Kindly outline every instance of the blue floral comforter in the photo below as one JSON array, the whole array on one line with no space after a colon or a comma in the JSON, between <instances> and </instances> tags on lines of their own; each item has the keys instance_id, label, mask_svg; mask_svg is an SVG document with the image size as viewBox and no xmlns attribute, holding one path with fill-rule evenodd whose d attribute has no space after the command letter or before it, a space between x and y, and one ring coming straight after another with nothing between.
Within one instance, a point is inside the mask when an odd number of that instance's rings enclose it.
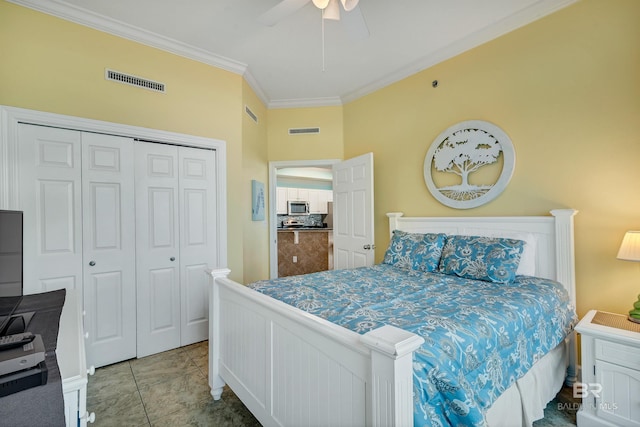
<instances>
[{"instance_id":1,"label":"blue floral comforter","mask_svg":"<svg viewBox=\"0 0 640 427\"><path fill-rule=\"evenodd\" d=\"M527 372L535 362L559 344L573 328L576 316L568 295L559 282L519 275L511 285L466 279L438 273L426 273L380 264L370 267L347 270L336 270L253 283L249 287L361 334L386 324L393 325L417 334L425 339L425 344L414 353L414 422L415 426L485 425L485 412L501 393Z\"/></svg>"}]
</instances>

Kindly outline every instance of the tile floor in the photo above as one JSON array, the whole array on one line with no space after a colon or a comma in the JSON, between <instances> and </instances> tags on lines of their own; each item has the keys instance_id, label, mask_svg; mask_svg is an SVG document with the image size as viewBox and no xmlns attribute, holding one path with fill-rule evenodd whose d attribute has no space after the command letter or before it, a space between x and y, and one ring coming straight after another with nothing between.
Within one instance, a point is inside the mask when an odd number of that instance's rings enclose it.
<instances>
[{"instance_id":1,"label":"tile floor","mask_svg":"<svg viewBox=\"0 0 640 427\"><path fill-rule=\"evenodd\" d=\"M209 393L208 380L208 341L142 358L131 360L97 369L94 376L89 377L87 399L87 409L96 414L95 426L182 426L259 427L259 423L232 392L226 387L220 401L214 401ZM571 388L564 388L545 410L545 418L534 423L534 427L544 427L575 426L575 412L580 403L571 397Z\"/></svg>"},{"instance_id":2,"label":"tile floor","mask_svg":"<svg viewBox=\"0 0 640 427\"><path fill-rule=\"evenodd\" d=\"M220 401L214 401L210 394L207 378L208 374L208 342L203 342L138 359L134 359L97 369L95 375L89 377L87 396L87 409L97 415L94 426L261 426L230 390L226 387Z\"/></svg>"}]
</instances>

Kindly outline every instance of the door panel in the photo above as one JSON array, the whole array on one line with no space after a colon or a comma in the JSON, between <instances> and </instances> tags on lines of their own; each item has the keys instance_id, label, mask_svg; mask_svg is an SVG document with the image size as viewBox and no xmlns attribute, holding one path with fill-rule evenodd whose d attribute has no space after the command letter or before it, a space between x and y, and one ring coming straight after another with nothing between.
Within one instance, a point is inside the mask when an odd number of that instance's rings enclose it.
<instances>
[{"instance_id":1,"label":"door panel","mask_svg":"<svg viewBox=\"0 0 640 427\"><path fill-rule=\"evenodd\" d=\"M82 216L81 195L81 134L77 131L22 124L18 128L20 169L20 208L24 211L23 266L23 294L30 294L60 289L78 289L81 293L82 275L82 223L76 220Z\"/></svg>"},{"instance_id":2,"label":"door panel","mask_svg":"<svg viewBox=\"0 0 640 427\"><path fill-rule=\"evenodd\" d=\"M87 358L90 364L98 367L128 359L136 356L136 346L135 225L133 145L133 139L102 134L82 133L82 175L84 294L84 304L87 315L85 319L85 329L88 333L87 346Z\"/></svg>"},{"instance_id":3,"label":"door panel","mask_svg":"<svg viewBox=\"0 0 640 427\"><path fill-rule=\"evenodd\" d=\"M122 318L122 307L120 302L122 298L122 277L120 272L109 272L101 274L95 274L91 277L92 282L84 284L92 288L90 291L95 297L90 311L95 319L96 329L95 327L94 339L98 342L106 340L118 339L122 334L123 323L118 320Z\"/></svg>"},{"instance_id":4,"label":"door panel","mask_svg":"<svg viewBox=\"0 0 640 427\"><path fill-rule=\"evenodd\" d=\"M91 183L88 188L91 193L92 210L95 216L95 222L98 226L91 230L94 234L93 238L94 250L116 250L121 247L121 230L122 226L120 212L121 208L120 203L121 192L119 183Z\"/></svg>"},{"instance_id":5,"label":"door panel","mask_svg":"<svg viewBox=\"0 0 640 427\"><path fill-rule=\"evenodd\" d=\"M198 264L186 266L186 282L183 288L186 291L184 297L186 306L186 310L184 318L186 328L197 327L199 323L208 322L208 287L203 285L202 280L203 270L209 267L207 264Z\"/></svg>"},{"instance_id":6,"label":"door panel","mask_svg":"<svg viewBox=\"0 0 640 427\"><path fill-rule=\"evenodd\" d=\"M181 293L181 346L208 339L208 296L209 282L204 270L215 267L216 251L215 203L215 151L210 150L180 147L179 152L180 224L180 271Z\"/></svg>"},{"instance_id":7,"label":"door panel","mask_svg":"<svg viewBox=\"0 0 640 427\"><path fill-rule=\"evenodd\" d=\"M353 268L373 265L375 258L373 211L373 154L369 153L334 165L333 170L333 190L334 228L333 232L334 246L334 261L335 269Z\"/></svg>"},{"instance_id":8,"label":"door panel","mask_svg":"<svg viewBox=\"0 0 640 427\"><path fill-rule=\"evenodd\" d=\"M180 299L179 266L180 260L178 212L178 147L168 145L139 142L135 142L136 230L136 246L138 302L138 358L180 346Z\"/></svg>"},{"instance_id":9,"label":"door panel","mask_svg":"<svg viewBox=\"0 0 640 427\"><path fill-rule=\"evenodd\" d=\"M149 249L158 249L167 248L171 250L175 249L177 240L175 233L176 231L175 204L176 206L175 188L148 188L146 200L149 200L149 211L153 213L149 218L150 235Z\"/></svg>"},{"instance_id":10,"label":"door panel","mask_svg":"<svg viewBox=\"0 0 640 427\"><path fill-rule=\"evenodd\" d=\"M52 181L40 180L40 190L37 196L37 201L40 208L41 220L39 221L40 231L40 254L68 253L72 254L76 249L75 245L74 208L76 201L74 195L74 191L76 186L73 181Z\"/></svg>"},{"instance_id":11,"label":"door panel","mask_svg":"<svg viewBox=\"0 0 640 427\"><path fill-rule=\"evenodd\" d=\"M166 331L175 331L175 326L179 320L175 315L175 311L173 308L172 295L178 275L175 268L164 268L149 271L149 304L151 312L149 316L150 322L150 330L152 335L157 334L161 334Z\"/></svg>"}]
</instances>

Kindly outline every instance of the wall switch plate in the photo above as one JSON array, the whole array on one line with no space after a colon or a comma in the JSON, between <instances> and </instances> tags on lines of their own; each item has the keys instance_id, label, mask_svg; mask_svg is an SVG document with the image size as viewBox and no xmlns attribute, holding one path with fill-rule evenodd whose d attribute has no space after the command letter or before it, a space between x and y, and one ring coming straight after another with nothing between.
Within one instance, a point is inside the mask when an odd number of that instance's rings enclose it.
<instances>
[{"instance_id":1,"label":"wall switch plate","mask_svg":"<svg viewBox=\"0 0 640 427\"><path fill-rule=\"evenodd\" d=\"M297 263L298 259L297 260L297 256L293 256L293 263Z\"/></svg>"}]
</instances>

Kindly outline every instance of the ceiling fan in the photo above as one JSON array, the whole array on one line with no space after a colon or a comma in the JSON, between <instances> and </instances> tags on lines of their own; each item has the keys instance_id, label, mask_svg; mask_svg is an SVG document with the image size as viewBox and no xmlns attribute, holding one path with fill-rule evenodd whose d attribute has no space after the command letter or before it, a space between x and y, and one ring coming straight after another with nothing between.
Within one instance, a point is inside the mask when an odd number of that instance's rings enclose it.
<instances>
[{"instance_id":1,"label":"ceiling fan","mask_svg":"<svg viewBox=\"0 0 640 427\"><path fill-rule=\"evenodd\" d=\"M322 16L323 20L341 20L340 5L345 12L342 20L346 29L352 38L357 39L365 38L369 36L369 31L361 11L358 5L359 0L282 0L280 3L268 10L258 18L258 21L267 26L273 26L281 20L297 11L311 2L319 9L322 10Z\"/></svg>"}]
</instances>

